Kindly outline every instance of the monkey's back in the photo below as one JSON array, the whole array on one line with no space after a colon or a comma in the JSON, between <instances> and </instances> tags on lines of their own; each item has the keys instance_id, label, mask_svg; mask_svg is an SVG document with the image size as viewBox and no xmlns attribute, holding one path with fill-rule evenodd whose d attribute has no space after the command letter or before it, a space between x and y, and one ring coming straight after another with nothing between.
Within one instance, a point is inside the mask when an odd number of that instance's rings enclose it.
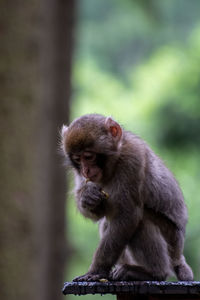
<instances>
[{"instance_id":1,"label":"monkey's back","mask_svg":"<svg viewBox=\"0 0 200 300\"><path fill-rule=\"evenodd\" d=\"M141 195L144 204L149 208L164 215L172 221L180 229L184 231L187 221L187 211L182 192L176 180L170 170L166 167L164 163L153 151L144 141L137 136L128 132L124 132L124 144L130 143L128 148L126 145L126 149L129 149L129 156L132 156L132 159L129 158L129 168L135 169L134 162L141 161L141 167L143 170L143 181L141 189ZM143 158L142 162L140 158L134 157L139 155Z\"/></svg>"}]
</instances>

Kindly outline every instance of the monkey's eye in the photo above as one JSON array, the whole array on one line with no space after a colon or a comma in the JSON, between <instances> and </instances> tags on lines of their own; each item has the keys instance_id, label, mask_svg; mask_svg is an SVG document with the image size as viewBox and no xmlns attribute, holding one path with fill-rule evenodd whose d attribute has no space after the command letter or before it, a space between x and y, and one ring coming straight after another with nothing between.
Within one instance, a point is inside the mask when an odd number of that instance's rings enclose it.
<instances>
[{"instance_id":1,"label":"monkey's eye","mask_svg":"<svg viewBox=\"0 0 200 300\"><path fill-rule=\"evenodd\" d=\"M72 155L72 159L76 164L80 164L81 159L79 155Z\"/></svg>"},{"instance_id":2,"label":"monkey's eye","mask_svg":"<svg viewBox=\"0 0 200 300\"><path fill-rule=\"evenodd\" d=\"M92 152L84 152L83 156L85 160L92 162L96 160L96 154Z\"/></svg>"}]
</instances>

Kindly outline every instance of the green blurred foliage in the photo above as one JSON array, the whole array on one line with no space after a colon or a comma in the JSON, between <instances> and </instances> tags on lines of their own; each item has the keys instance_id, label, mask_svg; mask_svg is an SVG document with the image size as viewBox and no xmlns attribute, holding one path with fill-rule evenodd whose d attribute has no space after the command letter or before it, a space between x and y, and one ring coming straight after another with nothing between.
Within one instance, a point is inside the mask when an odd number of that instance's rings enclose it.
<instances>
[{"instance_id":1,"label":"green blurred foliage","mask_svg":"<svg viewBox=\"0 0 200 300\"><path fill-rule=\"evenodd\" d=\"M198 23L200 15L200 2L196 0L189 1L185 0L151 1L147 6L145 1L100 0L79 1L79 20L73 78L74 89L71 118L94 112L112 116L121 123L123 127L138 134L148 142L158 155L159 154L174 173L183 190L189 213L189 220L187 228L185 251L186 256L194 271L196 280L200 279L200 228L199 224L200 206L199 199L200 189L199 185L200 177L199 165L200 161L200 67L200 24ZM87 270L91 261L93 252L98 243L97 225L83 218L75 209L73 196L68 208L70 233L74 254L68 279L70 280L75 276L82 274Z\"/></svg>"}]
</instances>

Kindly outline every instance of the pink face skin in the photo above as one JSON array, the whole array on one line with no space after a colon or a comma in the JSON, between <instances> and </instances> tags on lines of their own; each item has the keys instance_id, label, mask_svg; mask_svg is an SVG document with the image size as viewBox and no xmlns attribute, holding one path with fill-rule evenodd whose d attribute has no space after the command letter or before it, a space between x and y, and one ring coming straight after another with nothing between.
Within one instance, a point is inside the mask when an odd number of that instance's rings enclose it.
<instances>
[{"instance_id":1,"label":"pink face skin","mask_svg":"<svg viewBox=\"0 0 200 300\"><path fill-rule=\"evenodd\" d=\"M75 154L72 157L72 158L76 163L80 165L81 170L81 174L87 179L88 179L93 182L98 182L101 180L102 176L102 171L96 164L96 155L94 152L86 151L80 154L81 155Z\"/></svg>"}]
</instances>

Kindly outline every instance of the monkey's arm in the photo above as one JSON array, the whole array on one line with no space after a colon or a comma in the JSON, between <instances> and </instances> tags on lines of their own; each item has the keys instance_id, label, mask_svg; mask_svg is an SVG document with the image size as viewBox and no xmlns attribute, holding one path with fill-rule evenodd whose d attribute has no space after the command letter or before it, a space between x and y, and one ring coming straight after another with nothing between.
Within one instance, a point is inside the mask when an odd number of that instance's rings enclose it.
<instances>
[{"instance_id":1,"label":"monkey's arm","mask_svg":"<svg viewBox=\"0 0 200 300\"><path fill-rule=\"evenodd\" d=\"M139 223L142 218L142 209L137 206L132 213L121 210L119 214L114 217L110 220L107 220L107 224L106 228L99 245L94 255L92 263L89 270L85 275L78 277L73 280L77 281L93 281L97 280L101 278L109 278L109 274L113 265L116 263L124 248L130 240L136 230Z\"/></svg>"},{"instance_id":2,"label":"monkey's arm","mask_svg":"<svg viewBox=\"0 0 200 300\"><path fill-rule=\"evenodd\" d=\"M96 221L103 217L105 214L105 209L106 205L105 204L106 198L105 194L103 194L101 189L99 185L91 182L80 181L76 188L76 196L77 204L78 208L82 214L86 217Z\"/></svg>"}]
</instances>

